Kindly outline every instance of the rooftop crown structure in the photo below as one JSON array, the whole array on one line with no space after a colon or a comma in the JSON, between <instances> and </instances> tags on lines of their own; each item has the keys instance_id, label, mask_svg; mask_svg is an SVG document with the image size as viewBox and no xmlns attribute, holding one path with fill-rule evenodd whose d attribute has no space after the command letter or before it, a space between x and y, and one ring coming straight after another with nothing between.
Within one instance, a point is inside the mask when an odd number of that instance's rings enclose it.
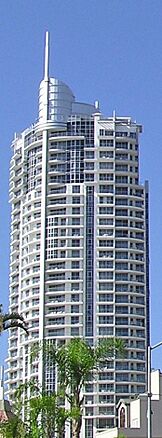
<instances>
[{"instance_id":1,"label":"rooftop crown structure","mask_svg":"<svg viewBox=\"0 0 162 438\"><path fill-rule=\"evenodd\" d=\"M54 367L45 365L40 360L30 364L30 349L34 342L46 339L50 343L55 342L59 345L75 336L84 338L91 344L104 337L118 337L124 339L127 346L127 353L125 359L116 358L106 363L95 380L85 385L85 402L82 438L95 438L95 430L101 430L116 425L116 405L120 399L146 390L146 349L149 338L148 200L148 184L141 185L139 178L139 136L142 127L129 117L119 117L114 113L109 117L103 116L99 109L98 101L95 105L76 102L73 93L68 86L61 81L49 76L49 37L46 33L45 65L44 78L40 84L39 97L38 122L16 136L12 143L12 154L10 170L11 234L10 271L10 311L22 313L29 324L29 336L17 328L10 330L8 357L8 396L12 399L17 382L25 382L31 378L37 378L50 392L57 388L57 378ZM65 437L70 438L70 428L67 424Z\"/></svg>"}]
</instances>

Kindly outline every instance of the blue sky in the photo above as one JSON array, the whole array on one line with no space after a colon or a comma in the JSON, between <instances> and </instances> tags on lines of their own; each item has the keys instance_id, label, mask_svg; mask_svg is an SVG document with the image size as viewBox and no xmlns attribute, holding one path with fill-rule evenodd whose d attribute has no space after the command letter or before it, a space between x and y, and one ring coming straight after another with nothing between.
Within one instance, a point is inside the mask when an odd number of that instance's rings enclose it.
<instances>
[{"instance_id":1,"label":"blue sky","mask_svg":"<svg viewBox=\"0 0 162 438\"><path fill-rule=\"evenodd\" d=\"M10 145L14 132L23 130L37 118L38 87L43 73L43 58L44 36L45 31L49 29L51 36L51 50L50 73L66 82L72 89L78 101L92 102L99 98L101 108L105 115L111 115L114 108L118 115L130 115L144 126L144 132L141 137L141 182L148 178L150 185L150 243L152 311L152 344L162 340L162 284L161 280L162 258L162 98L162 0L15 0L0 0L0 145L0 300L7 310L8 294L9 229L8 183L9 161L11 152ZM162 369L162 348L153 352L153 365ZM1 340L0 359L4 358L6 340L3 334Z\"/></svg>"}]
</instances>

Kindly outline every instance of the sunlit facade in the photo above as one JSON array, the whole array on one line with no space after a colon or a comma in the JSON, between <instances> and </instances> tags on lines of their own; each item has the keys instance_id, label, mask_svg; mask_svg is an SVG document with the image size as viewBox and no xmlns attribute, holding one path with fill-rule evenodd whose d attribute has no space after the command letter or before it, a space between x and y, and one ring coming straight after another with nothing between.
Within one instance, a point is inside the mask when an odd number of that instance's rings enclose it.
<instances>
[{"instance_id":1,"label":"sunlit facade","mask_svg":"<svg viewBox=\"0 0 162 438\"><path fill-rule=\"evenodd\" d=\"M12 155L10 169L11 237L10 268L10 311L17 311L23 314L29 325L29 337L20 330L14 329L10 332L8 356L8 394L11 400L17 382L24 382L35 376L40 383L44 382L50 391L57 387L56 375L52 366L44 367L41 361L30 362L30 347L36 341L45 339L58 344L74 337L84 337L92 344L104 337L118 337L123 339L127 346L127 357L123 360L115 359L109 361L94 380L88 383L85 388L85 404L82 437L89 438L95 437L95 429L101 430L116 425L116 405L119 399L144 392L146 388L146 350L149 334L148 203L148 184L142 185L139 179L139 135L143 129L129 117L103 116L99 109L99 104L91 105L76 102L73 94L66 84L48 76L48 41L46 43L46 54L45 75L39 90L39 101L38 122L15 137L12 144ZM65 437L70 438L70 429L68 424Z\"/></svg>"}]
</instances>

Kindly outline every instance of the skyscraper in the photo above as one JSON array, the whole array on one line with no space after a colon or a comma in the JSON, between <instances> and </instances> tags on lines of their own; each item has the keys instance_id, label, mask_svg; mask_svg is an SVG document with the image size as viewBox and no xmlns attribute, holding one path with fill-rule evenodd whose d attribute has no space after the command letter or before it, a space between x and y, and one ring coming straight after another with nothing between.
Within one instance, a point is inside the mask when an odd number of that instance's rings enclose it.
<instances>
[{"instance_id":1,"label":"skyscraper","mask_svg":"<svg viewBox=\"0 0 162 438\"><path fill-rule=\"evenodd\" d=\"M42 361L30 364L30 346L37 341L47 340L59 344L75 336L85 338L91 344L104 337L113 336L124 339L127 345L127 357L123 360L115 359L110 361L100 373L97 379L88 383L85 388L85 420L83 424L83 437L90 438L95 437L95 428L100 429L114 426L116 415L115 405L120 398L144 392L146 388L146 349L149 338L149 290L148 199L148 184L141 185L139 179L139 135L142 131L141 126L128 117L117 117L115 111L111 117L104 117L100 111L98 101L93 105L76 102L73 93L66 84L49 76L49 49L48 34L46 34L45 65L44 78L40 84L39 95L38 121L20 134L16 134L12 144L12 155L10 167L10 193L11 211L10 310L22 313L29 324L29 337L18 329L10 330L8 357L8 393L11 400L17 382L24 382L32 377L36 378L50 390L56 388L57 380L52 366L44 367ZM65 438L70 438L69 426Z\"/></svg>"}]
</instances>

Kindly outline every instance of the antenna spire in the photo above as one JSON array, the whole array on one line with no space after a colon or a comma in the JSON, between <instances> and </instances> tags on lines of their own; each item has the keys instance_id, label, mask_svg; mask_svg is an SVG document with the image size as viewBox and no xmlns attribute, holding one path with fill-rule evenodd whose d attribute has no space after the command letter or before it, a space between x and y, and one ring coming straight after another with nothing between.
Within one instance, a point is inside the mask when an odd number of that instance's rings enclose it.
<instances>
[{"instance_id":1,"label":"antenna spire","mask_svg":"<svg viewBox=\"0 0 162 438\"><path fill-rule=\"evenodd\" d=\"M48 81L49 77L49 40L50 38L48 30L45 35L45 56L44 73L44 80L47 81Z\"/></svg>"}]
</instances>

